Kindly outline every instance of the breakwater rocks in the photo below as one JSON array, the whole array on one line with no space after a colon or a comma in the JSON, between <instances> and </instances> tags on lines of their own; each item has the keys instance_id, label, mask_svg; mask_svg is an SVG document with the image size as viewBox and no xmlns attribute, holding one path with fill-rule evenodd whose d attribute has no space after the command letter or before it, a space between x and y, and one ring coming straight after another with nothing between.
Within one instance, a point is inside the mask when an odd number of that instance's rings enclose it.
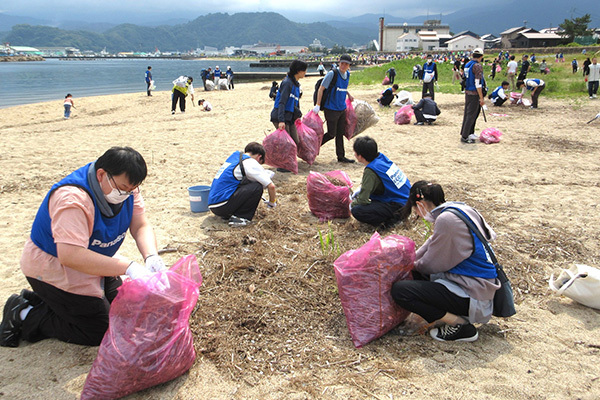
<instances>
[{"instance_id":1,"label":"breakwater rocks","mask_svg":"<svg viewBox=\"0 0 600 400\"><path fill-rule=\"evenodd\" d=\"M45 61L45 58L44 58L40 56L0 56L0 62L11 62L32 61Z\"/></svg>"}]
</instances>

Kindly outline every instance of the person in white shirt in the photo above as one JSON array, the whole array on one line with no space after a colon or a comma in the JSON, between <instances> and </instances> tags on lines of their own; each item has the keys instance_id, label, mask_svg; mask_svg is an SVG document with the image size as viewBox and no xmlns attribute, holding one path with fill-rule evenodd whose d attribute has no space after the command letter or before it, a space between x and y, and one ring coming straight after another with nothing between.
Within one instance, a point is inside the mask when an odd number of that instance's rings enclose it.
<instances>
[{"instance_id":1,"label":"person in white shirt","mask_svg":"<svg viewBox=\"0 0 600 400\"><path fill-rule=\"evenodd\" d=\"M200 110L203 111L210 111L212 110L212 106L210 102L209 102L204 99L200 99L198 102L199 107L200 105Z\"/></svg>"},{"instance_id":2,"label":"person in white shirt","mask_svg":"<svg viewBox=\"0 0 600 400\"><path fill-rule=\"evenodd\" d=\"M506 90L510 89L509 88L509 82L507 81L503 81L501 85L496 88L489 96L490 99L494 105L495 106L501 106L507 101L508 97L506 94Z\"/></svg>"},{"instance_id":3,"label":"person in white shirt","mask_svg":"<svg viewBox=\"0 0 600 400\"><path fill-rule=\"evenodd\" d=\"M588 84L588 93L591 99L596 98L600 80L600 64L597 63L597 57L592 58L592 63L588 67L588 75L586 76Z\"/></svg>"},{"instance_id":4,"label":"person in white shirt","mask_svg":"<svg viewBox=\"0 0 600 400\"><path fill-rule=\"evenodd\" d=\"M510 59L510 60L507 65L507 77L510 81L511 85L510 87L514 89L515 87L515 77L518 66L517 62L515 60L515 56L511 54Z\"/></svg>"},{"instance_id":5,"label":"person in white shirt","mask_svg":"<svg viewBox=\"0 0 600 400\"><path fill-rule=\"evenodd\" d=\"M538 109L538 97L545 87L545 82L540 79L526 79L523 81L517 81L517 87L519 90L522 86L522 98L523 98L527 90L531 91L532 106L531 104L530 109Z\"/></svg>"},{"instance_id":6,"label":"person in white shirt","mask_svg":"<svg viewBox=\"0 0 600 400\"><path fill-rule=\"evenodd\" d=\"M185 99L190 93L192 102L194 101L194 97L193 78L190 76L181 76L173 81L172 98L172 114L175 114L177 103L179 101L180 112L185 113L185 107L186 103Z\"/></svg>"},{"instance_id":7,"label":"person in white shirt","mask_svg":"<svg viewBox=\"0 0 600 400\"><path fill-rule=\"evenodd\" d=\"M272 175L271 171L265 170L262 166L265 160L266 153L264 148L260 143L252 142L245 147L244 152L238 151L232 153L218 171L212 182L208 202L210 210L216 215L229 220L229 226L236 227L246 226L251 223L261 199L265 188L268 192L269 199L266 203L267 207L272 209L276 207L276 188L271 179Z\"/></svg>"}]
</instances>

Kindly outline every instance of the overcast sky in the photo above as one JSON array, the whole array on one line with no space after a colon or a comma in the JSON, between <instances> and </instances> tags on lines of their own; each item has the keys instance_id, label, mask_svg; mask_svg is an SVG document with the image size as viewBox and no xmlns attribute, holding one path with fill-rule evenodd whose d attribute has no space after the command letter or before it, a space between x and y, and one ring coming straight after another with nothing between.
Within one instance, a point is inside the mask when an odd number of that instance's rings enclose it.
<instances>
[{"instance_id":1,"label":"overcast sky","mask_svg":"<svg viewBox=\"0 0 600 400\"><path fill-rule=\"evenodd\" d=\"M429 0L425 7L422 2L411 0L305 0L301 1L271 0L148 0L141 1L136 0L0 0L0 11L7 14L48 19L63 19L95 18L95 22L113 22L109 20L98 20L108 16L110 12L114 13L114 22L122 22L125 14L133 13L139 16L156 14L158 18L162 16L173 19L175 12L181 18L194 19L198 16L218 12L234 13L241 12L259 12L272 11L280 13L291 19L295 13L318 13L347 18L369 13L390 15L409 18L418 15L448 13L473 4L481 4L481 0L463 0L459 2L449 2L445 0Z\"/></svg>"}]
</instances>

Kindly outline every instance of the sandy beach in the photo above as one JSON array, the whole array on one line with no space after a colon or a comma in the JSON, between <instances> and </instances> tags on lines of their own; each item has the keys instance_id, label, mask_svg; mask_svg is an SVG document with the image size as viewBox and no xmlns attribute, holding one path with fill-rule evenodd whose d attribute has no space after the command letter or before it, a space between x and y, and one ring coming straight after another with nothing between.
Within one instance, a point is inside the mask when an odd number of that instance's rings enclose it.
<instances>
[{"instance_id":1,"label":"sandy beach","mask_svg":"<svg viewBox=\"0 0 600 400\"><path fill-rule=\"evenodd\" d=\"M537 111L508 105L496 110L488 104L487 123L480 116L476 131L495 126L504 133L499 144L460 144L459 135L464 103L463 95L435 94L442 113L434 126L394 125L392 109L380 109L376 101L382 85L348 87L354 98L370 102L381 120L362 134L376 138L380 150L395 162L412 181L431 180L443 185L447 200L463 201L479 209L499 236L493 246L513 285L518 314L512 319L494 319L479 329L479 340L473 343L441 343L401 327L358 350L352 345L337 292L333 267L334 255L322 255L317 232L328 228L309 212L305 181L309 171L345 170L358 186L364 167L337 163L333 141L325 144L312 167L299 159L299 175L276 173L275 178L280 206L270 211L261 205L252 227L233 230L210 213L191 213L187 190L188 186L210 184L217 169L232 152L274 131L269 116L273 103L268 97L270 82L237 84L234 91L195 92L212 103L213 112L202 112L188 101L187 113L170 114L170 92L158 92L147 98L143 86L138 94L75 98L72 119L62 120L62 100L0 109L0 280L0 303L28 285L19 267L19 259L40 202L52 184L115 145L128 145L143 153L150 173L141 188L160 249L170 249L162 256L169 265L188 253L197 254L204 279L197 308L190 319L198 358L189 372L177 379L126 397L132 399L581 399L600 399L600 312L552 294L547 285L552 271L579 263L600 267L600 162L600 121L585 124L600 111L600 100L589 100L585 92L576 100L549 99L542 93ZM99 348L67 344L53 339L14 348L0 348L0 399L77 399ZM342 253L366 243L374 230L351 219L333 221L332 228ZM424 224L413 219L386 232L408 236L419 245L424 242ZM304 114L312 108L312 90L317 77L301 80L305 93L300 105ZM130 236L120 251L125 256L142 261ZM353 158L352 142L346 142L346 156Z\"/></svg>"}]
</instances>

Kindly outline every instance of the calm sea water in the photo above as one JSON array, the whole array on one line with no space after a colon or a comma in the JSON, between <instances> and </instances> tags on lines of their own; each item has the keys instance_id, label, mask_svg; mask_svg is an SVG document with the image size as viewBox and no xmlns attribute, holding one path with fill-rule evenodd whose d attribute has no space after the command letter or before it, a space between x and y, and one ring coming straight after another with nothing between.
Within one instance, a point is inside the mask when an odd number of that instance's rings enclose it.
<instances>
[{"instance_id":1,"label":"calm sea water","mask_svg":"<svg viewBox=\"0 0 600 400\"><path fill-rule=\"evenodd\" d=\"M144 74L148 65L152 66L152 72L157 90L170 90L174 79L181 75L193 76L197 87L201 82L200 73L201 69L210 67L214 70L217 64L223 72L229 65L234 72L265 71L284 71L288 69L264 68L249 68L250 61L216 60L139 59L117 59L79 60L67 61L56 59L50 59L40 62L0 62L0 108L60 99L64 99L66 93L71 93L75 98L100 95L140 92L145 92L146 88Z\"/></svg>"}]
</instances>

